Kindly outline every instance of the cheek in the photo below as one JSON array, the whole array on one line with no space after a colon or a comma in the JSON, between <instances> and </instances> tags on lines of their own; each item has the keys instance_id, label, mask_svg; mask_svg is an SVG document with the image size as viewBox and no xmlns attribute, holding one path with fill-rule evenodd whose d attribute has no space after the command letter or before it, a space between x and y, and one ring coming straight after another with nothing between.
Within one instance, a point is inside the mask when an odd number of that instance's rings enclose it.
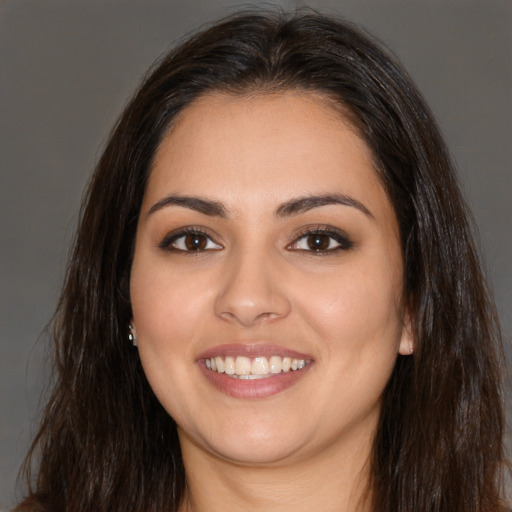
<instances>
[{"instance_id":1,"label":"cheek","mask_svg":"<svg viewBox=\"0 0 512 512\"><path fill-rule=\"evenodd\" d=\"M187 416L188 409L193 407L193 401L180 399L185 396L195 396L193 390L194 382L189 379L194 369L195 360L192 348L205 312L206 293L197 293L197 282L182 273L171 272L166 268L153 261L151 265L138 265L135 259L132 271L130 287L133 316L138 338L138 353L148 381L159 401L176 422L181 424Z\"/></svg>"},{"instance_id":2,"label":"cheek","mask_svg":"<svg viewBox=\"0 0 512 512\"><path fill-rule=\"evenodd\" d=\"M300 308L309 325L322 337L329 342L332 350L358 353L368 347L372 349L396 350L401 329L400 310L400 279L397 275L400 269L387 267L382 270L373 265L347 266L348 267L321 279L314 279L301 295Z\"/></svg>"},{"instance_id":3,"label":"cheek","mask_svg":"<svg viewBox=\"0 0 512 512\"><path fill-rule=\"evenodd\" d=\"M174 272L164 269L159 269L157 264L144 267L138 266L135 261L132 271L130 291L132 300L133 316L139 339L139 350L144 353L147 349L156 352L169 352L186 351L190 346L198 327L204 319L209 298L205 289L198 291L198 284L192 275Z\"/></svg>"}]
</instances>

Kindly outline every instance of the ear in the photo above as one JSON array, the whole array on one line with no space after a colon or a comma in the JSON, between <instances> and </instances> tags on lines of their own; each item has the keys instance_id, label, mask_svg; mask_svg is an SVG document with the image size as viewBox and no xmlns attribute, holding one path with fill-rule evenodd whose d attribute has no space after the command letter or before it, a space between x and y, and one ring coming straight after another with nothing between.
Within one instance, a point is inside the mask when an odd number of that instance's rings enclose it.
<instances>
[{"instance_id":1,"label":"ear","mask_svg":"<svg viewBox=\"0 0 512 512\"><path fill-rule=\"evenodd\" d=\"M408 312L404 315L401 335L398 352L402 355L413 355L415 347L415 342L413 334L411 322L411 318Z\"/></svg>"}]
</instances>

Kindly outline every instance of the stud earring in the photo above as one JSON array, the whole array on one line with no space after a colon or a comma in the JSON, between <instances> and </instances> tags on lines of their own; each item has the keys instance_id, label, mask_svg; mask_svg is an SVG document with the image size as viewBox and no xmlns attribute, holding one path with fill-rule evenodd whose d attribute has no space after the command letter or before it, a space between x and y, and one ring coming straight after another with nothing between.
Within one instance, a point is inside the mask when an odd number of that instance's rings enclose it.
<instances>
[{"instance_id":1,"label":"stud earring","mask_svg":"<svg viewBox=\"0 0 512 512\"><path fill-rule=\"evenodd\" d=\"M137 337L135 331L135 329L131 323L129 326L128 340L129 339L134 347L137 347L138 343Z\"/></svg>"}]
</instances>

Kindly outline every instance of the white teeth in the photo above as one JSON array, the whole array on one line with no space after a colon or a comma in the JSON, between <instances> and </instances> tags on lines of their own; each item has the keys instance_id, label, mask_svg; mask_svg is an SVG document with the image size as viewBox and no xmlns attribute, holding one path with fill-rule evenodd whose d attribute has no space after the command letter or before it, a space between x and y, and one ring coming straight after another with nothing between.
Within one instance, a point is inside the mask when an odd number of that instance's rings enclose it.
<instances>
[{"instance_id":1,"label":"white teeth","mask_svg":"<svg viewBox=\"0 0 512 512\"><path fill-rule=\"evenodd\" d=\"M220 356L214 358L217 369L217 372L222 373L224 373L225 369L224 361Z\"/></svg>"},{"instance_id":2,"label":"white teeth","mask_svg":"<svg viewBox=\"0 0 512 512\"><path fill-rule=\"evenodd\" d=\"M224 371L227 375L231 375L235 374L235 362L233 357L229 356L225 358L224 365Z\"/></svg>"},{"instance_id":3,"label":"white teeth","mask_svg":"<svg viewBox=\"0 0 512 512\"><path fill-rule=\"evenodd\" d=\"M251 374L251 360L247 357L238 356L236 359L235 364L235 373L240 376L244 375L248 375Z\"/></svg>"},{"instance_id":4,"label":"white teeth","mask_svg":"<svg viewBox=\"0 0 512 512\"><path fill-rule=\"evenodd\" d=\"M252 380L260 378L265 378L282 373L303 369L311 361L303 359L295 359L274 355L269 358L261 356L252 359L244 356L227 356L224 358L220 356L204 360L206 367L212 371L219 373L225 373L231 377Z\"/></svg>"},{"instance_id":5,"label":"white teeth","mask_svg":"<svg viewBox=\"0 0 512 512\"><path fill-rule=\"evenodd\" d=\"M278 356L273 356L269 358L270 371L271 373L276 374L280 373L282 369L282 361L280 357Z\"/></svg>"},{"instance_id":6,"label":"white teeth","mask_svg":"<svg viewBox=\"0 0 512 512\"><path fill-rule=\"evenodd\" d=\"M255 375L267 375L269 372L269 365L268 361L266 357L257 357L253 360L252 365L252 374Z\"/></svg>"}]
</instances>

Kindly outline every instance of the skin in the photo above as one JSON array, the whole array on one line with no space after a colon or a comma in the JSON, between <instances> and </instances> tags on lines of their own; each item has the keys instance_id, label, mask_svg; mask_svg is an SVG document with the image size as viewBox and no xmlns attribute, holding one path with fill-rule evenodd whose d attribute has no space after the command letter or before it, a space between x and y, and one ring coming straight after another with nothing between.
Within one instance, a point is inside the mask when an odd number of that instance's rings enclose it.
<instances>
[{"instance_id":1,"label":"skin","mask_svg":"<svg viewBox=\"0 0 512 512\"><path fill-rule=\"evenodd\" d=\"M141 361L153 391L177 424L190 492L181 510L213 512L227 509L312 511L316 506L325 511L356 510L368 480L368 460L378 420L382 393L399 353L409 354L413 348L403 305L403 265L395 213L372 164L372 154L353 126L319 94L287 92L273 95L234 96L218 93L201 97L182 112L156 153L140 215L131 278L131 299ZM284 391L262 398L235 398L224 393L207 381L197 359L200 353L225 343L275 345L308 354L313 361L307 372ZM359 205L327 204L281 217L276 213L282 205L299 197L344 194ZM193 196L222 204L225 217L208 215L182 205L153 206L169 195ZM162 241L184 226L194 226L207 234L205 251L184 251L183 237L162 248ZM310 249L304 227L318 228L342 231L351 241L342 245L328 234L319 233L332 250L320 254Z\"/></svg>"}]
</instances>

